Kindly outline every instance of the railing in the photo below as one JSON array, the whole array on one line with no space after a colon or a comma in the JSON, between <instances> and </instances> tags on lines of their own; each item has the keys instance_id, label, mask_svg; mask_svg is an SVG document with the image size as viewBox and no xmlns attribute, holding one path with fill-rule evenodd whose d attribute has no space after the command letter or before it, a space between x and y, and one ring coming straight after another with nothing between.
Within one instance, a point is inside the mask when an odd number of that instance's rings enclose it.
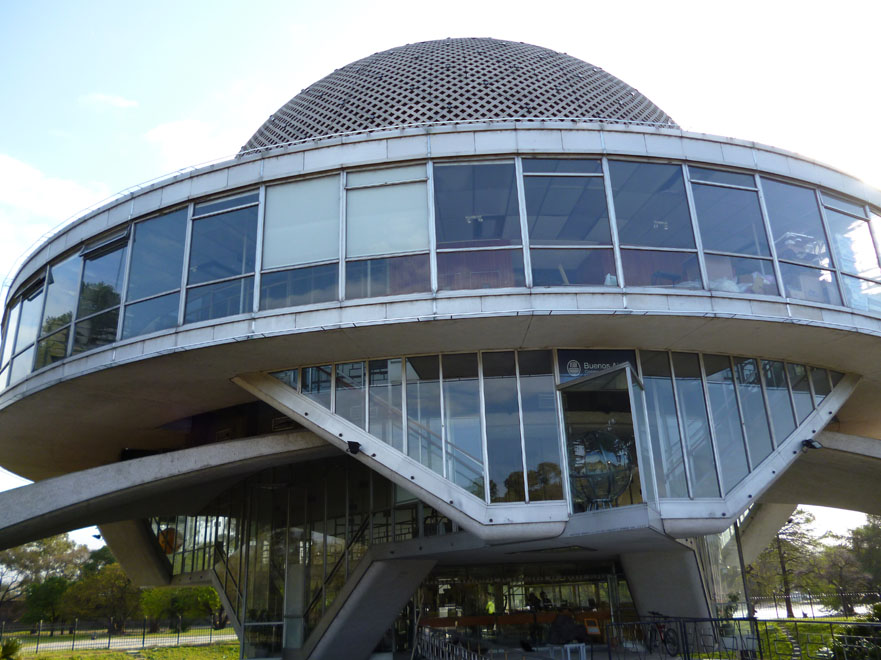
<instances>
[{"instance_id":1,"label":"railing","mask_svg":"<svg viewBox=\"0 0 881 660\"><path fill-rule=\"evenodd\" d=\"M422 627L419 631L416 641L416 651L424 660L484 660L490 657L481 653L482 649L477 644L473 644L465 638L459 637L453 633Z\"/></svg>"},{"instance_id":2,"label":"railing","mask_svg":"<svg viewBox=\"0 0 881 660\"><path fill-rule=\"evenodd\" d=\"M737 615L750 615L761 619L784 618L788 616L787 603L791 607L793 616L799 618L812 618L833 616L847 618L867 614L873 604L881 603L881 595L877 592L843 592L815 593L794 592L787 596L781 593L751 597L748 604L739 603L735 604Z\"/></svg>"}]
</instances>

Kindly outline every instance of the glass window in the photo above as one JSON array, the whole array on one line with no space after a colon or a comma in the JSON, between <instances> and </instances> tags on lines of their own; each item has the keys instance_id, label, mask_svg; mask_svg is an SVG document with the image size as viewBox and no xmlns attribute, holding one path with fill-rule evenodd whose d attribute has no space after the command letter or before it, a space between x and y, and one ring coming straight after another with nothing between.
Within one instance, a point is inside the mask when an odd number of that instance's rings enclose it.
<instances>
[{"instance_id":1,"label":"glass window","mask_svg":"<svg viewBox=\"0 0 881 660\"><path fill-rule=\"evenodd\" d=\"M833 272L785 263L780 263L780 269L786 296L792 298L836 305L841 305L842 303Z\"/></svg>"},{"instance_id":2,"label":"glass window","mask_svg":"<svg viewBox=\"0 0 881 660\"><path fill-rule=\"evenodd\" d=\"M519 287L525 286L522 250L503 249L459 252L442 252L437 254L438 274L438 290L450 290Z\"/></svg>"},{"instance_id":3,"label":"glass window","mask_svg":"<svg viewBox=\"0 0 881 660\"><path fill-rule=\"evenodd\" d=\"M124 339L175 327L177 323L180 294L177 292L153 298L131 305L126 305L124 315L122 337Z\"/></svg>"},{"instance_id":4,"label":"glass window","mask_svg":"<svg viewBox=\"0 0 881 660\"><path fill-rule=\"evenodd\" d=\"M274 309L338 300L338 265L335 263L277 272L265 273L261 276L260 310Z\"/></svg>"},{"instance_id":5,"label":"glass window","mask_svg":"<svg viewBox=\"0 0 881 660\"><path fill-rule=\"evenodd\" d=\"M534 249L530 250L534 286L602 285L609 286L618 286L613 250L598 249L586 250L563 249Z\"/></svg>"},{"instance_id":6,"label":"glass window","mask_svg":"<svg viewBox=\"0 0 881 660\"><path fill-rule=\"evenodd\" d=\"M697 354L688 353L672 353L677 395L686 437L687 456L692 486L692 495L697 498L706 497L719 497L720 494L707 414L706 402L702 385Z\"/></svg>"},{"instance_id":7,"label":"glass window","mask_svg":"<svg viewBox=\"0 0 881 660\"><path fill-rule=\"evenodd\" d=\"M865 208L860 204L836 197L824 192L821 192L821 197L823 201L824 205L848 212L861 217L865 217Z\"/></svg>"},{"instance_id":8,"label":"glass window","mask_svg":"<svg viewBox=\"0 0 881 660\"><path fill-rule=\"evenodd\" d=\"M604 185L602 177L576 177L526 176L524 180L528 228L531 245L611 245L611 237Z\"/></svg>"},{"instance_id":9,"label":"glass window","mask_svg":"<svg viewBox=\"0 0 881 660\"><path fill-rule=\"evenodd\" d=\"M447 478L481 499L484 499L483 461L477 353L442 355L444 415L447 465L446 472Z\"/></svg>"},{"instance_id":10,"label":"glass window","mask_svg":"<svg viewBox=\"0 0 881 660\"><path fill-rule=\"evenodd\" d=\"M769 407L777 446L782 444L796 428L795 420L786 379L784 362L763 360L761 361Z\"/></svg>"},{"instance_id":11,"label":"glass window","mask_svg":"<svg viewBox=\"0 0 881 660\"><path fill-rule=\"evenodd\" d=\"M553 372L553 359L551 350L518 351L519 377L529 501L558 500L564 499L563 491L558 418L557 414L555 382Z\"/></svg>"},{"instance_id":12,"label":"glass window","mask_svg":"<svg viewBox=\"0 0 881 660\"><path fill-rule=\"evenodd\" d=\"M372 360L368 363L369 395L368 403L369 411L369 432L396 449L403 452L402 407L402 361L399 357L394 359Z\"/></svg>"},{"instance_id":13,"label":"glass window","mask_svg":"<svg viewBox=\"0 0 881 660\"><path fill-rule=\"evenodd\" d=\"M250 312L253 308L253 276L234 280L192 288L187 293L187 297L184 316L184 323L190 323Z\"/></svg>"},{"instance_id":14,"label":"glass window","mask_svg":"<svg viewBox=\"0 0 881 660\"><path fill-rule=\"evenodd\" d=\"M761 377L757 360L750 358L735 357L733 361L735 378L743 412L743 417L753 469L772 452L772 441L770 431L769 420L761 388ZM790 407L787 400L786 406Z\"/></svg>"},{"instance_id":15,"label":"glass window","mask_svg":"<svg viewBox=\"0 0 881 660\"><path fill-rule=\"evenodd\" d=\"M829 251L815 195L813 190L763 178L762 187L777 255L780 259L818 266L830 266Z\"/></svg>"},{"instance_id":16,"label":"glass window","mask_svg":"<svg viewBox=\"0 0 881 660\"><path fill-rule=\"evenodd\" d=\"M332 370L332 365L323 365L319 366L307 367L302 370L302 383L301 392L306 396L329 410L331 406Z\"/></svg>"},{"instance_id":17,"label":"glass window","mask_svg":"<svg viewBox=\"0 0 881 660\"><path fill-rule=\"evenodd\" d=\"M353 362L336 364L335 410L337 414L363 429L365 425L365 378L363 362Z\"/></svg>"},{"instance_id":18,"label":"glass window","mask_svg":"<svg viewBox=\"0 0 881 660\"><path fill-rule=\"evenodd\" d=\"M625 285L630 286L698 289L702 287L697 255L689 252L676 252L622 249L621 254Z\"/></svg>"},{"instance_id":19,"label":"glass window","mask_svg":"<svg viewBox=\"0 0 881 660\"><path fill-rule=\"evenodd\" d=\"M80 256L74 256L49 268L49 275L47 281L47 290L45 306L40 334L44 335L49 334L71 322L74 309L77 299L81 262Z\"/></svg>"},{"instance_id":20,"label":"glass window","mask_svg":"<svg viewBox=\"0 0 881 660\"><path fill-rule=\"evenodd\" d=\"M708 278L708 286L709 290L738 293L747 293L763 295L779 295L772 262L768 260L764 260L707 254L705 258Z\"/></svg>"},{"instance_id":21,"label":"glass window","mask_svg":"<svg viewBox=\"0 0 881 660\"><path fill-rule=\"evenodd\" d=\"M505 163L435 166L434 173L437 246L441 248L476 247L502 245L519 245L521 241L519 212L513 164Z\"/></svg>"},{"instance_id":22,"label":"glass window","mask_svg":"<svg viewBox=\"0 0 881 660\"><path fill-rule=\"evenodd\" d=\"M746 476L749 471L743 434L732 372L728 356L712 355L704 355L704 362L715 440L718 451L723 490L726 494Z\"/></svg>"},{"instance_id":23,"label":"glass window","mask_svg":"<svg viewBox=\"0 0 881 660\"><path fill-rule=\"evenodd\" d=\"M696 180L751 188L755 188L755 181L753 175L697 167L693 166L689 166L689 174L692 181Z\"/></svg>"},{"instance_id":24,"label":"glass window","mask_svg":"<svg viewBox=\"0 0 881 660\"><path fill-rule=\"evenodd\" d=\"M127 294L127 300L132 301L180 288L183 263L187 216L186 208L135 224Z\"/></svg>"},{"instance_id":25,"label":"glass window","mask_svg":"<svg viewBox=\"0 0 881 660\"><path fill-rule=\"evenodd\" d=\"M704 250L708 250L762 256L771 256L759 203L757 192L699 184L692 184L694 200Z\"/></svg>"},{"instance_id":26,"label":"glass window","mask_svg":"<svg viewBox=\"0 0 881 660\"><path fill-rule=\"evenodd\" d=\"M36 348L35 369L39 369L43 367L59 361L66 356L67 347L70 328L67 327L39 341Z\"/></svg>"},{"instance_id":27,"label":"glass window","mask_svg":"<svg viewBox=\"0 0 881 660\"><path fill-rule=\"evenodd\" d=\"M427 250L429 246L428 224L427 188L424 182L351 190L347 191L346 214L347 221L346 238L346 257L359 257Z\"/></svg>"},{"instance_id":28,"label":"glass window","mask_svg":"<svg viewBox=\"0 0 881 660\"><path fill-rule=\"evenodd\" d=\"M13 347L15 342L15 338L21 307L21 302L12 307L7 317L7 322L5 330L2 358L2 366L5 366L9 361L13 353Z\"/></svg>"},{"instance_id":29,"label":"glass window","mask_svg":"<svg viewBox=\"0 0 881 660\"><path fill-rule=\"evenodd\" d=\"M408 455L438 473L443 475L442 454L442 428L440 403L439 360L437 355L406 358L407 449Z\"/></svg>"},{"instance_id":30,"label":"glass window","mask_svg":"<svg viewBox=\"0 0 881 660\"><path fill-rule=\"evenodd\" d=\"M189 284L198 284L250 273L254 271L257 222L257 207L255 206L197 220L193 222L189 268Z\"/></svg>"},{"instance_id":31,"label":"glass window","mask_svg":"<svg viewBox=\"0 0 881 660\"><path fill-rule=\"evenodd\" d=\"M77 317L81 318L117 305L120 303L125 263L125 249L123 248L95 257L87 258L83 267L82 287L80 291Z\"/></svg>"},{"instance_id":32,"label":"glass window","mask_svg":"<svg viewBox=\"0 0 881 660\"><path fill-rule=\"evenodd\" d=\"M340 179L337 175L267 187L265 209L263 267L268 268L309 263L339 258L340 190Z\"/></svg>"},{"instance_id":33,"label":"glass window","mask_svg":"<svg viewBox=\"0 0 881 660\"><path fill-rule=\"evenodd\" d=\"M804 365L787 363L787 370L789 378L798 421L800 423L804 421L813 410L814 406L806 367Z\"/></svg>"},{"instance_id":34,"label":"glass window","mask_svg":"<svg viewBox=\"0 0 881 660\"><path fill-rule=\"evenodd\" d=\"M34 359L35 347L32 346L21 353L13 359L10 368L9 385L13 384L28 375L32 369Z\"/></svg>"},{"instance_id":35,"label":"glass window","mask_svg":"<svg viewBox=\"0 0 881 660\"><path fill-rule=\"evenodd\" d=\"M515 364L514 352L503 352L483 353L484 398L486 425L487 458L489 471L490 502L520 502L525 500L524 479Z\"/></svg>"},{"instance_id":36,"label":"glass window","mask_svg":"<svg viewBox=\"0 0 881 660\"><path fill-rule=\"evenodd\" d=\"M695 244L681 167L677 165L615 161L609 162L619 239L622 245L682 248L694 248Z\"/></svg>"},{"instance_id":37,"label":"glass window","mask_svg":"<svg viewBox=\"0 0 881 660\"><path fill-rule=\"evenodd\" d=\"M813 367L809 367L810 372L811 382L813 387L815 404L819 405L831 391L831 386L827 370Z\"/></svg>"},{"instance_id":38,"label":"glass window","mask_svg":"<svg viewBox=\"0 0 881 660\"><path fill-rule=\"evenodd\" d=\"M299 391L299 369L290 369L285 371L274 372L270 374L293 389Z\"/></svg>"},{"instance_id":39,"label":"glass window","mask_svg":"<svg viewBox=\"0 0 881 660\"><path fill-rule=\"evenodd\" d=\"M524 172L529 173L564 173L587 174L602 174L602 165L600 160L570 159L528 158L524 158L522 162Z\"/></svg>"},{"instance_id":40,"label":"glass window","mask_svg":"<svg viewBox=\"0 0 881 660\"><path fill-rule=\"evenodd\" d=\"M430 287L429 254L351 261L346 263L346 299L352 299L395 295L428 291Z\"/></svg>"},{"instance_id":41,"label":"glass window","mask_svg":"<svg viewBox=\"0 0 881 660\"><path fill-rule=\"evenodd\" d=\"M87 319L78 321L75 326L73 353L75 354L115 342L119 315L119 308L110 311L93 316Z\"/></svg>"},{"instance_id":42,"label":"glass window","mask_svg":"<svg viewBox=\"0 0 881 660\"><path fill-rule=\"evenodd\" d=\"M839 268L845 272L867 278L881 279L881 269L873 241L868 222L827 208L826 215Z\"/></svg>"},{"instance_id":43,"label":"glass window","mask_svg":"<svg viewBox=\"0 0 881 660\"><path fill-rule=\"evenodd\" d=\"M874 281L860 279L846 275L842 275L842 282L848 306L852 307L858 310L876 314L881 313L881 284Z\"/></svg>"},{"instance_id":44,"label":"glass window","mask_svg":"<svg viewBox=\"0 0 881 660\"><path fill-rule=\"evenodd\" d=\"M648 422L652 444L652 451L658 484L659 496L669 498L688 498L685 469L668 353L656 351L640 351L643 381L645 388L648 416Z\"/></svg>"},{"instance_id":45,"label":"glass window","mask_svg":"<svg viewBox=\"0 0 881 660\"><path fill-rule=\"evenodd\" d=\"M220 200L201 203L196 205L194 209L194 215L199 216L217 212L236 207L257 203L259 199L259 192L251 192L242 195L226 198Z\"/></svg>"},{"instance_id":46,"label":"glass window","mask_svg":"<svg viewBox=\"0 0 881 660\"><path fill-rule=\"evenodd\" d=\"M379 185L409 181L426 178L426 166L423 164L400 167L380 169L374 169L362 171L347 172L346 179L347 187Z\"/></svg>"},{"instance_id":47,"label":"glass window","mask_svg":"<svg viewBox=\"0 0 881 660\"><path fill-rule=\"evenodd\" d=\"M15 345L15 351L16 353L35 341L38 335L43 304L43 287L42 282L38 287L22 298L20 305L21 308Z\"/></svg>"}]
</instances>

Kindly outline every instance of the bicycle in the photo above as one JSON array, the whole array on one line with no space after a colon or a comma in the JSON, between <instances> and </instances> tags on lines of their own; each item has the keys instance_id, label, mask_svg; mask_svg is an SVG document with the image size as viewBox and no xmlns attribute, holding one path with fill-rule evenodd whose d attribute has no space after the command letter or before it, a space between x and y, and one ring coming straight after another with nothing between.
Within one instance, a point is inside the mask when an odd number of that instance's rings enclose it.
<instances>
[{"instance_id":1,"label":"bicycle","mask_svg":"<svg viewBox=\"0 0 881 660\"><path fill-rule=\"evenodd\" d=\"M652 653L655 648L661 643L670 657L679 655L680 649L680 638L679 633L666 616L656 611L648 611L654 620L650 623L649 637L647 643L647 649L648 653Z\"/></svg>"}]
</instances>

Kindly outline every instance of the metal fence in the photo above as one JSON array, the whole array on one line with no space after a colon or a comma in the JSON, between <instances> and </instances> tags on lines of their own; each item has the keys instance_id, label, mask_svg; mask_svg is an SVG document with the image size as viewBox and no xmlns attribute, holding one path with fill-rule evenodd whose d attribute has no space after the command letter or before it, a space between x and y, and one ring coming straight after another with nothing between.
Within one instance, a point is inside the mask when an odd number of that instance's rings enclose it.
<instances>
[{"instance_id":1,"label":"metal fence","mask_svg":"<svg viewBox=\"0 0 881 660\"><path fill-rule=\"evenodd\" d=\"M12 638L21 642L21 654L34 654L53 651L72 651L97 649L133 650L150 647L171 646L194 646L221 643L237 643L238 639L233 628L227 624L219 628L204 620L195 621L178 618L155 621L144 619L119 622L111 619L102 621L40 622L34 624L0 623L0 642Z\"/></svg>"},{"instance_id":2,"label":"metal fence","mask_svg":"<svg viewBox=\"0 0 881 660\"><path fill-rule=\"evenodd\" d=\"M835 616L849 618L855 616L861 616L869 612L872 606L881 602L881 594L874 592L850 592L812 593L792 592L789 597L793 616L800 618L814 618ZM782 594L771 594L772 595L750 597L748 610L745 603L736 604L737 616L754 616L761 619L780 618L787 617L787 598Z\"/></svg>"}]
</instances>

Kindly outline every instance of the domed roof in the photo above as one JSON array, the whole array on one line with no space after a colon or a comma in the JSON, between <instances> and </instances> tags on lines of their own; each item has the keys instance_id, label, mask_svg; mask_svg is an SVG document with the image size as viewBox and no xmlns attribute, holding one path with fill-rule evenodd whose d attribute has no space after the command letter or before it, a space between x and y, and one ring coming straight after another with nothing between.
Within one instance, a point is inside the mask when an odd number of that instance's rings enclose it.
<instances>
[{"instance_id":1,"label":"domed roof","mask_svg":"<svg viewBox=\"0 0 881 660\"><path fill-rule=\"evenodd\" d=\"M329 135L416 124L505 119L576 119L609 122L639 122L677 127L671 118L640 92L600 68L562 53L528 44L484 38L458 38L410 44L374 54L339 69L300 92L269 118L243 147L243 151Z\"/></svg>"}]
</instances>

